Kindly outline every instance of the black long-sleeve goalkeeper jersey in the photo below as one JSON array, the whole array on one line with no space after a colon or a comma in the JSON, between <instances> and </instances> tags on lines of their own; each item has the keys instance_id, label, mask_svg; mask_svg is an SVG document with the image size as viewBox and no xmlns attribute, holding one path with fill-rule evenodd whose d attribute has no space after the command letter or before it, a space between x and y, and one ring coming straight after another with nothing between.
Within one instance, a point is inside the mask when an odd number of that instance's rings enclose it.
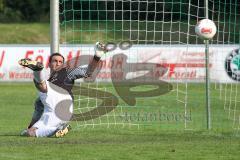
<instances>
[{"instance_id":1,"label":"black long-sleeve goalkeeper jersey","mask_svg":"<svg viewBox=\"0 0 240 160\"><path fill-rule=\"evenodd\" d=\"M87 73L88 67L84 67L80 66L78 67L73 69L69 69L65 67L60 69L61 70L56 71L52 73L51 74L49 79L47 80L50 82L68 91L71 96L73 97L72 92L73 91L71 91L74 84L74 82L76 79L89 77L90 75L90 73L88 71Z\"/></svg>"}]
</instances>

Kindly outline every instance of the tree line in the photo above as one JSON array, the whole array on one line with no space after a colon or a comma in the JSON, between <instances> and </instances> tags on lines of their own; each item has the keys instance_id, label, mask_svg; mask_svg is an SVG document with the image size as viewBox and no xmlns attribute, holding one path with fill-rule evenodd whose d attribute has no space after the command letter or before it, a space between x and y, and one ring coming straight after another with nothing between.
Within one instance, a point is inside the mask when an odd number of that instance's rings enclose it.
<instances>
[{"instance_id":1,"label":"tree line","mask_svg":"<svg viewBox=\"0 0 240 160\"><path fill-rule=\"evenodd\" d=\"M72 19L93 20L157 20L178 19L184 20L189 18L189 14L196 18L196 13L198 8L200 8L198 15L200 17L204 17L204 0L201 1L197 0L176 0L178 1L170 0L104 0L60 0L60 9L61 15L70 20ZM0 0L0 22L34 22L49 21L50 5L50 0ZM216 0L212 1L209 1L209 6L210 12L220 11L220 13L231 13L240 14L240 7L239 0ZM190 2L191 9L188 10ZM230 14L228 17L235 16Z\"/></svg>"},{"instance_id":2,"label":"tree line","mask_svg":"<svg viewBox=\"0 0 240 160\"><path fill-rule=\"evenodd\" d=\"M45 21L49 21L50 5L50 4L49 0L0 0L0 22L37 22L41 21L41 22Z\"/></svg>"}]
</instances>

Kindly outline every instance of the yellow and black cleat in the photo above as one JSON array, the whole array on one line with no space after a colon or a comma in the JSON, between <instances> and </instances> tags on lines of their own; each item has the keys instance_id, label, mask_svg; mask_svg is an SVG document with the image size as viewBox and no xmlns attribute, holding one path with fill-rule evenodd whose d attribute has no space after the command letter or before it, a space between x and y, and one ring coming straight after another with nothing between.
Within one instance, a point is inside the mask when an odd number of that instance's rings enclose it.
<instances>
[{"instance_id":1,"label":"yellow and black cleat","mask_svg":"<svg viewBox=\"0 0 240 160\"><path fill-rule=\"evenodd\" d=\"M70 125L66 125L63 129L58 130L55 134L55 137L60 138L64 136L71 130L71 126Z\"/></svg>"},{"instance_id":2,"label":"yellow and black cleat","mask_svg":"<svg viewBox=\"0 0 240 160\"><path fill-rule=\"evenodd\" d=\"M44 67L42 63L37 61L32 60L27 58L23 59L22 59L17 62L22 66L32 69L34 71L41 71Z\"/></svg>"}]
</instances>

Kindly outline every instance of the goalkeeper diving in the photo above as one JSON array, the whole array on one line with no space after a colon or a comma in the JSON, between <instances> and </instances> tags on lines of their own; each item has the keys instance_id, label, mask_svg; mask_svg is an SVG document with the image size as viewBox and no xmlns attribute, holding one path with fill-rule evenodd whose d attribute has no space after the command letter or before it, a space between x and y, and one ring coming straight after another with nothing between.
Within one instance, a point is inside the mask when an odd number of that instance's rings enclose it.
<instances>
[{"instance_id":1,"label":"goalkeeper diving","mask_svg":"<svg viewBox=\"0 0 240 160\"><path fill-rule=\"evenodd\" d=\"M70 125L68 123L70 120L73 113L73 99L72 88L76 79L82 78L86 78L91 76L101 58L107 51L106 47L104 44L97 42L94 48L95 53L93 58L89 64L85 67L81 66L73 67L65 64L64 57L59 53L55 53L51 55L49 59L50 77L45 81L45 75L43 64L40 62L34 61L30 59L21 59L18 63L22 66L27 67L33 70L34 79L33 79L35 86L39 92L39 96L35 102L35 108L32 119L27 129L21 132L21 136L38 137L49 137L53 136L58 137L62 137L68 133L70 129ZM64 115L60 117L56 111L59 105L65 107L69 110L70 115L66 113L59 113ZM65 101L67 103L61 103Z\"/></svg>"}]
</instances>

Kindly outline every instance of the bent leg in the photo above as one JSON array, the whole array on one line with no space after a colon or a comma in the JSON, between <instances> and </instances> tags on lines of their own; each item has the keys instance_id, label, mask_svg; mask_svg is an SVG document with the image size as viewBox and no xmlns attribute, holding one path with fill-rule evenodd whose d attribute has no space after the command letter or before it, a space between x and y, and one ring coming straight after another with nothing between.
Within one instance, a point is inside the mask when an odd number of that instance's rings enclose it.
<instances>
[{"instance_id":1,"label":"bent leg","mask_svg":"<svg viewBox=\"0 0 240 160\"><path fill-rule=\"evenodd\" d=\"M49 114L43 113L41 117L33 126L34 127L29 128L27 131L27 136L36 137L49 137L55 134L56 130L57 130L57 126L52 126L50 121L49 123L49 120L51 120L52 114Z\"/></svg>"},{"instance_id":2,"label":"bent leg","mask_svg":"<svg viewBox=\"0 0 240 160\"><path fill-rule=\"evenodd\" d=\"M34 82L35 86L40 92L45 93L47 92L47 88L46 81L44 79L45 75L44 77L45 74L43 70L41 71L34 71L34 75L33 73L34 77Z\"/></svg>"},{"instance_id":3,"label":"bent leg","mask_svg":"<svg viewBox=\"0 0 240 160\"><path fill-rule=\"evenodd\" d=\"M45 127L39 128L33 127L28 129L27 129L25 133L20 135L23 135L21 136L36 137L50 137L54 135L56 133L57 127Z\"/></svg>"},{"instance_id":4,"label":"bent leg","mask_svg":"<svg viewBox=\"0 0 240 160\"><path fill-rule=\"evenodd\" d=\"M36 137L50 137L54 135L57 129L57 127L42 127L44 128L40 128L36 129L35 134Z\"/></svg>"},{"instance_id":5,"label":"bent leg","mask_svg":"<svg viewBox=\"0 0 240 160\"><path fill-rule=\"evenodd\" d=\"M35 105L33 115L32 114L32 119L28 127L29 128L30 128L40 119L42 115L44 110L44 106L39 97L38 97L35 102L34 107Z\"/></svg>"},{"instance_id":6,"label":"bent leg","mask_svg":"<svg viewBox=\"0 0 240 160\"><path fill-rule=\"evenodd\" d=\"M37 89L41 92L47 93L45 92L47 92L47 88L45 80L46 76L45 72L47 71L43 70L44 67L42 63L37 61L32 60L27 58L26 58L24 59L19 60L19 64L22 66L27 67L32 70L33 70L34 80L35 85Z\"/></svg>"}]
</instances>

